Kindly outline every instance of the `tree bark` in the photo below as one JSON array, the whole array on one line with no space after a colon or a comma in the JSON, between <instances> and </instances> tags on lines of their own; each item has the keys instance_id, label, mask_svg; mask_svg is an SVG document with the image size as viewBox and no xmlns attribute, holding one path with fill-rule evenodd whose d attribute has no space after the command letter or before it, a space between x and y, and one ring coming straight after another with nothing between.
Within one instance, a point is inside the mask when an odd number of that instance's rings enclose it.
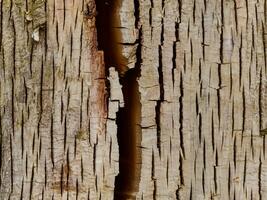
<instances>
[{"instance_id":1,"label":"tree bark","mask_svg":"<svg viewBox=\"0 0 267 200\"><path fill-rule=\"evenodd\" d=\"M138 0L78 0L72 1L66 0L0 0L0 78L0 131L1 135L0 150L0 199L149 199L267 199L267 164L265 156L267 126L266 35L267 5L265 0L152 0L148 1Z\"/></svg>"},{"instance_id":2,"label":"tree bark","mask_svg":"<svg viewBox=\"0 0 267 200\"><path fill-rule=\"evenodd\" d=\"M95 22L96 11L94 2L90 0L67 1L59 0L36 1L2 0L1 5L1 126L1 176L0 199L97 199L101 196L106 199L113 195L113 188L115 176L117 174L116 133L106 133L106 112L105 73L103 53L97 50L97 42Z\"/></svg>"}]
</instances>

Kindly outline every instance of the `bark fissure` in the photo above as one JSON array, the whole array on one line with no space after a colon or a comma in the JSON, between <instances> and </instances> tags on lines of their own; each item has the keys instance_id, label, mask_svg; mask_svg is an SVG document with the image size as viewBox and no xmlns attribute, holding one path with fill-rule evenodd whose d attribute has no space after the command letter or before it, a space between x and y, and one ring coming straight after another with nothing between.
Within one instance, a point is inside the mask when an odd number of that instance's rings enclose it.
<instances>
[{"instance_id":1,"label":"bark fissure","mask_svg":"<svg viewBox=\"0 0 267 200\"><path fill-rule=\"evenodd\" d=\"M139 26L139 2L134 0L134 6L135 28L139 31L137 40L133 43L123 42L123 37L121 29L126 28L121 26L120 17L120 9L122 5L122 1L118 0L113 0L107 4L103 1L96 1L96 4L98 12L97 22L98 38L98 44L99 50L103 50L104 54L106 69L107 73L110 67L115 67L115 68L119 75L119 81L122 87L123 100L124 106L120 107L116 115L117 132L117 136L119 147L119 173L115 180L114 199L135 199L138 191L140 178L141 150L140 148L141 144L141 108L139 87L138 80L140 76L141 58L141 48L142 30ZM128 69L128 60L124 56L122 52L123 46L134 46L137 45L135 52L136 60L134 68Z\"/></svg>"},{"instance_id":2,"label":"bark fissure","mask_svg":"<svg viewBox=\"0 0 267 200\"><path fill-rule=\"evenodd\" d=\"M115 199L262 199L267 196L266 187L267 178L266 145L267 123L266 40L267 1L231 0L210 1L206 0L77 0L73 1L41 0L0 0L0 173L0 199L112 199L115 193ZM99 8L97 13L95 3Z\"/></svg>"}]
</instances>

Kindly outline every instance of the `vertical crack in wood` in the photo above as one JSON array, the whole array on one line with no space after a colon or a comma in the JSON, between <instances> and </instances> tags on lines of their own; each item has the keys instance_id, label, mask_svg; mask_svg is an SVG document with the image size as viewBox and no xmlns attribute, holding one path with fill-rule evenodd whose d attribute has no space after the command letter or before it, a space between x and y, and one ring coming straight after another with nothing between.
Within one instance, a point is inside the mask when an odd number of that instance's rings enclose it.
<instances>
[{"instance_id":1,"label":"vertical crack in wood","mask_svg":"<svg viewBox=\"0 0 267 200\"><path fill-rule=\"evenodd\" d=\"M259 164L258 179L258 186L259 200L262 200L262 191L261 193L262 189L262 160L261 155L260 153L259 160Z\"/></svg>"},{"instance_id":2,"label":"vertical crack in wood","mask_svg":"<svg viewBox=\"0 0 267 200\"><path fill-rule=\"evenodd\" d=\"M136 61L135 68L128 70L125 74L123 78L121 78L122 89L125 106L118 112L117 124L118 126L118 137L120 158L119 169L120 171L118 176L116 177L115 186L115 199L135 199L139 184L140 178L141 149L139 148L141 145L141 129L140 125L141 121L141 108L139 88L138 82L137 80L140 76L141 54L141 46L142 30L140 27L139 33L138 46L136 52Z\"/></svg>"},{"instance_id":3,"label":"vertical crack in wood","mask_svg":"<svg viewBox=\"0 0 267 200\"><path fill-rule=\"evenodd\" d=\"M161 104L164 100L164 84L163 77L162 60L162 47L164 38L163 37L164 25L163 27L163 22L162 20L162 25L161 42L162 43L158 48L159 58L159 62L158 73L159 77L160 95L160 100L157 101L155 109L156 113L155 119L156 123L157 131L157 148L159 152L159 156L161 157L161 121L160 117L161 111Z\"/></svg>"},{"instance_id":4,"label":"vertical crack in wood","mask_svg":"<svg viewBox=\"0 0 267 200\"><path fill-rule=\"evenodd\" d=\"M139 36L134 44L123 43L122 30L120 19L120 9L122 4L122 0L114 0L109 2L101 1L96 1L97 10L98 12L96 25L97 23L98 41L99 49L104 51L106 70L107 72L109 67L115 67L120 77L120 83L122 86L122 91L124 103L124 107L120 107L116 117L117 129L117 137L119 145L119 173L115 180L114 198L118 200L121 199L135 199L138 191L140 178L141 150L140 148L141 144L141 129L140 125L141 121L141 108L139 88L138 80L140 76L141 58L141 48L142 30L139 26L139 2L134 0L134 9L135 25L136 30L139 30ZM135 52L136 60L134 68L129 69L127 65L128 61L124 56L122 52L123 45L137 45Z\"/></svg>"},{"instance_id":5,"label":"vertical crack in wood","mask_svg":"<svg viewBox=\"0 0 267 200\"><path fill-rule=\"evenodd\" d=\"M96 1L96 6L98 14L96 20L97 31L98 45L98 49L104 51L104 55L105 63L107 67L106 71L108 71L108 67L115 67L117 71L118 71L120 75L127 71L127 60L122 54L122 46L120 43L122 39L121 27L120 22L119 10L121 6L121 0L114 0L107 2L103 0L98 0L100 1Z\"/></svg>"}]
</instances>

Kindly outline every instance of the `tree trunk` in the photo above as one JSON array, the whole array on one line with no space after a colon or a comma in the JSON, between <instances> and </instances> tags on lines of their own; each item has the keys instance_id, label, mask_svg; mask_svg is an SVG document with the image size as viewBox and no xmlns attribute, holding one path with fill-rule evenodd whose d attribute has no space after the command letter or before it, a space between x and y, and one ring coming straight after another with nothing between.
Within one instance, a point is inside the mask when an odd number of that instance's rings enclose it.
<instances>
[{"instance_id":1,"label":"tree trunk","mask_svg":"<svg viewBox=\"0 0 267 200\"><path fill-rule=\"evenodd\" d=\"M184 199L267 199L267 161L265 157L265 136L267 132L267 116L266 41L267 3L263 0L153 0L148 1L140 0L26 0L0 0L1 15L0 40L0 94L1 168L0 199L118 199Z\"/></svg>"}]
</instances>

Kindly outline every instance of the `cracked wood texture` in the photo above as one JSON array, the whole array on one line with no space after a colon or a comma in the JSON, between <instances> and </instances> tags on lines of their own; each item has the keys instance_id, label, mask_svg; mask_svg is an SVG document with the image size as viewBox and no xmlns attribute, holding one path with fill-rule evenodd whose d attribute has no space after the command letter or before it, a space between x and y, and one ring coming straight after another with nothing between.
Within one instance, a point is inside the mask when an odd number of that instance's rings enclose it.
<instances>
[{"instance_id":1,"label":"cracked wood texture","mask_svg":"<svg viewBox=\"0 0 267 200\"><path fill-rule=\"evenodd\" d=\"M262 0L151 0L139 2L140 16L139 26L142 30L142 51L141 76L139 81L142 109L142 140L141 144L142 148L141 178L137 198L147 199L267 199L267 181L266 140L264 130L267 126L266 103L266 40L267 1Z\"/></svg>"},{"instance_id":2,"label":"cracked wood texture","mask_svg":"<svg viewBox=\"0 0 267 200\"><path fill-rule=\"evenodd\" d=\"M90 0L45 0L1 0L0 64L1 138L1 171L0 200L15 199L109 199L113 194L113 188L118 162L116 146L116 132L106 132L106 115L105 73L103 53L97 50L97 43L95 21L96 10L94 1Z\"/></svg>"},{"instance_id":3,"label":"cracked wood texture","mask_svg":"<svg viewBox=\"0 0 267 200\"><path fill-rule=\"evenodd\" d=\"M108 51L116 51L112 53L98 50L96 20L96 9L94 0L0 0L0 108L1 154L0 167L1 171L0 200L17 199L113 199L115 193L115 199L197 199L247 199L251 200L267 198L267 178L266 139L267 129L266 78L267 4L266 0L121 0L105 1L105 6L117 14L109 15L116 23L109 27L114 31L106 41L112 43ZM121 134L129 134L128 145L123 145ZM122 152L131 152L131 161L124 160L128 155L121 158ZM126 167L130 167L126 172L131 174L120 177ZM111 64L104 62L107 53ZM124 121L130 128L122 128ZM121 116L121 110L127 113ZM133 123L129 123L128 119L133 119ZM141 70L140 74L133 72ZM107 77L109 84L105 84Z\"/></svg>"}]
</instances>

